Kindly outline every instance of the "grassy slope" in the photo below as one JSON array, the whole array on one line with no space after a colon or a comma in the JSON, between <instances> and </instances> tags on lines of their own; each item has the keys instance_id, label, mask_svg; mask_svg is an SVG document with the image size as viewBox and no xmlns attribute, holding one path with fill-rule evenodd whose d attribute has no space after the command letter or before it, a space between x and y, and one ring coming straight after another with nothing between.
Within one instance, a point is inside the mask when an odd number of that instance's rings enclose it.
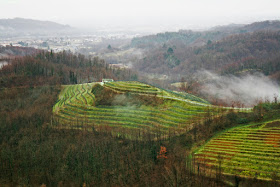
<instances>
[{"instance_id":1,"label":"grassy slope","mask_svg":"<svg viewBox=\"0 0 280 187\"><path fill-rule=\"evenodd\" d=\"M199 100L195 97L186 96L164 90L145 84L137 82L115 82L111 83L105 83L105 87L120 93L124 93L128 92L132 94L147 95L153 97L160 97L165 101L157 106L144 105L138 106L94 106L95 97L91 92L92 86L97 83L70 85L65 86L59 96L59 100L53 108L55 115L59 120L59 124L62 124L67 127L77 128L94 126L96 130L99 126L121 127L145 130L151 132L165 132L173 128L181 132L185 132L189 125L195 120L201 120L207 115L215 115L221 110L210 105L205 101ZM193 97L197 101L192 101Z\"/></svg>"},{"instance_id":2,"label":"grassy slope","mask_svg":"<svg viewBox=\"0 0 280 187\"><path fill-rule=\"evenodd\" d=\"M218 166L220 161L223 174L238 175L245 177L255 177L263 179L270 179L279 175L280 167L280 161L279 157L280 149L280 116L279 119L268 120L261 123L254 123L229 129L222 133L216 135L196 152L195 159L202 169L202 170L208 168L208 173L210 169Z\"/></svg>"}]
</instances>

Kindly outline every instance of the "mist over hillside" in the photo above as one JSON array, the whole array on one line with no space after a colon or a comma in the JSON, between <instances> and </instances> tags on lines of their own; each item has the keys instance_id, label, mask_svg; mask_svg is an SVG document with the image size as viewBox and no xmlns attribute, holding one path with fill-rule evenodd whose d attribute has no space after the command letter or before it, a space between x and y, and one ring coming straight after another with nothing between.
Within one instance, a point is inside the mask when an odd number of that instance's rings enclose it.
<instances>
[{"instance_id":1,"label":"mist over hillside","mask_svg":"<svg viewBox=\"0 0 280 187\"><path fill-rule=\"evenodd\" d=\"M208 97L213 97L217 98L225 103L229 105L236 105L241 106L241 105L249 107L253 106L257 103L266 101L273 102L280 96L279 93L280 88L279 84L275 81L266 76L261 73L247 74L239 77L232 75L224 75L222 76L212 72L204 70L205 71L200 71L195 75L199 79L203 80L201 92Z\"/></svg>"}]
</instances>

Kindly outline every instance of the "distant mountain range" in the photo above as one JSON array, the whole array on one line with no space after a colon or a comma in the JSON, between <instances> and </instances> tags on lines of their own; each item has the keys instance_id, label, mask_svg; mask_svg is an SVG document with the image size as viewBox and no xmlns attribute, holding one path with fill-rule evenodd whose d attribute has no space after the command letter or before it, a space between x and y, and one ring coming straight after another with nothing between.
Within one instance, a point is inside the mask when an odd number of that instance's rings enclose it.
<instances>
[{"instance_id":1,"label":"distant mountain range","mask_svg":"<svg viewBox=\"0 0 280 187\"><path fill-rule=\"evenodd\" d=\"M75 29L68 25L64 25L49 21L42 21L30 19L16 18L12 19L0 19L0 35L8 35L29 34L40 34L42 35L52 33L60 33L71 32Z\"/></svg>"}]
</instances>

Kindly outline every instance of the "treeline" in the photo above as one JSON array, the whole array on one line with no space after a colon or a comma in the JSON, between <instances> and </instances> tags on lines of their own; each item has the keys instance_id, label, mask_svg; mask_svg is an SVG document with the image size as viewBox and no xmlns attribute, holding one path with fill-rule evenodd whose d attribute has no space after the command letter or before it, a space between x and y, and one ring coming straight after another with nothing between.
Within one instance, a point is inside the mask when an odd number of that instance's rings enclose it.
<instances>
[{"instance_id":1,"label":"treeline","mask_svg":"<svg viewBox=\"0 0 280 187\"><path fill-rule=\"evenodd\" d=\"M30 85L35 86L49 84L47 85L66 84L73 84L97 81L101 81L103 77L104 78L112 78L116 80L133 80L137 79L137 75L129 70L111 68L106 64L104 60L95 57L92 59L87 58L83 55L75 55L69 52L64 51L59 53L55 53L46 51L39 51L36 55L28 56L18 57L10 61L8 65L4 66L0 71L0 85L4 87L23 86Z\"/></svg>"},{"instance_id":2,"label":"treeline","mask_svg":"<svg viewBox=\"0 0 280 187\"><path fill-rule=\"evenodd\" d=\"M181 31L177 32L171 32L159 33L155 35L143 36L144 37L133 38L131 42L131 47L134 47L146 49L150 49L161 46L166 45L167 45L171 46L175 44L178 45L190 46L195 45L199 45L198 43L198 39L202 39L207 41L209 39L213 37L213 35L217 34L217 32L208 32L210 33L204 32L184 31Z\"/></svg>"},{"instance_id":3,"label":"treeline","mask_svg":"<svg viewBox=\"0 0 280 187\"><path fill-rule=\"evenodd\" d=\"M275 20L273 21L266 21L251 23L253 24L243 25L234 24L223 26L218 26L213 28L206 31L179 30L178 32L172 32L158 33L158 34L139 37L133 38L130 45L134 47L146 49L151 49L156 47L160 47L164 45L182 47L187 47L202 46L210 42L218 41L228 36L232 35L257 32L264 31L280 31L280 21Z\"/></svg>"},{"instance_id":4,"label":"treeline","mask_svg":"<svg viewBox=\"0 0 280 187\"><path fill-rule=\"evenodd\" d=\"M34 48L28 47L17 47L9 45L5 46L0 46L0 55L4 56L4 58L7 58L16 56L20 56L33 55L42 50L39 50Z\"/></svg>"}]
</instances>

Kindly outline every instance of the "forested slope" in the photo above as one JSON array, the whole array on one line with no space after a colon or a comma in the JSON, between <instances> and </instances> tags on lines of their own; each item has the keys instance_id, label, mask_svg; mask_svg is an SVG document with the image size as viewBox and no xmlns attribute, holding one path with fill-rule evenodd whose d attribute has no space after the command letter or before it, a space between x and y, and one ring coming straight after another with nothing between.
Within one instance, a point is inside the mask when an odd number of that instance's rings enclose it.
<instances>
[{"instance_id":1,"label":"forested slope","mask_svg":"<svg viewBox=\"0 0 280 187\"><path fill-rule=\"evenodd\" d=\"M135 67L141 71L153 73L167 74L171 76L176 75L186 76L188 74L192 74L201 69L212 70L221 73L234 74L249 69L253 69L262 72L266 75L276 76L280 70L279 61L280 33L268 31L266 32L258 32L236 35L228 37L216 42L210 42L204 46L191 48L185 47L182 48L178 47L163 48L165 47L158 48L146 53L146 57ZM172 55L180 61L172 66L171 66L167 59ZM173 52L170 55L171 48Z\"/></svg>"}]
</instances>

